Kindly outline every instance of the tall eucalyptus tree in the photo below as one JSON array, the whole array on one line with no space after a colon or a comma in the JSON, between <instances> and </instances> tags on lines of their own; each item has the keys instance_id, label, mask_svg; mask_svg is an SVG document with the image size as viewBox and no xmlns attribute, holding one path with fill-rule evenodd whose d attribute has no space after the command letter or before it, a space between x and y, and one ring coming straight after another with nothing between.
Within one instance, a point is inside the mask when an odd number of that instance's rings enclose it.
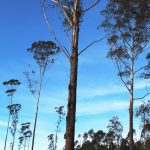
<instances>
[{"instance_id":1,"label":"tall eucalyptus tree","mask_svg":"<svg viewBox=\"0 0 150 150\"><path fill-rule=\"evenodd\" d=\"M12 122L10 127L10 131L12 135L13 139L12 141L11 150L14 150L15 140L17 128L18 121L19 115L19 113L21 109L21 105L19 104L11 104L13 105L9 105L8 108L10 110L10 114L12 118Z\"/></svg>"},{"instance_id":2,"label":"tall eucalyptus tree","mask_svg":"<svg viewBox=\"0 0 150 150\"><path fill-rule=\"evenodd\" d=\"M47 68L49 64L53 64L54 62L54 55L56 55L59 51L60 49L54 42L50 41L39 41L32 43L31 49L30 47L28 50L28 52L32 53L35 60L39 68L39 80L34 80L30 78L32 73L33 74L36 75L36 72L32 70L31 73L28 71L24 72L28 82L28 87L30 90L30 91L34 97L36 101L36 109L34 123L33 133L31 149L32 150L34 149L34 145L36 130L37 120L38 118L39 104L41 96L41 93L43 82Z\"/></svg>"},{"instance_id":3,"label":"tall eucalyptus tree","mask_svg":"<svg viewBox=\"0 0 150 150\"><path fill-rule=\"evenodd\" d=\"M73 150L74 148L74 140L75 130L76 110L76 103L77 95L76 97L77 86L78 66L78 61L79 55L80 55L88 48L97 42L101 41L104 38L94 41L87 46L83 49L79 51L79 38L80 26L83 20L83 15L90 10L100 2L100 0L94 0L89 7L85 8L83 8L83 0L50 0L50 4L46 5L46 0L43 0L43 13L44 17L49 29L55 40L58 45L59 45L60 49L65 55L68 59L70 64L70 80L68 86L68 103L67 107L66 126L66 130L65 137L66 141L65 148L67 150ZM67 39L71 44L71 50L67 50L66 46L62 46L62 44L59 40L52 27L52 25L46 14L46 10L47 6L56 6L60 10L63 15L63 19L64 17L63 23Z\"/></svg>"},{"instance_id":4,"label":"tall eucalyptus tree","mask_svg":"<svg viewBox=\"0 0 150 150\"><path fill-rule=\"evenodd\" d=\"M149 47L148 46L150 38L150 10L149 5L150 7L150 1L148 0L125 0L127 1L121 0L109 0L107 4L106 9L102 11L102 15L103 14L105 18L103 22L102 23L102 27L110 34L108 38L108 43L111 45L110 50L108 54L108 57L112 59L115 63L117 67L119 76L129 93L130 99L129 112L129 116L130 144L130 150L133 150L133 106L134 100L143 98L135 98L134 91L135 77L144 69L150 68L150 64L141 66L141 68L138 62L140 56L144 56L143 55ZM149 94L149 93L150 92L146 93L144 97Z\"/></svg>"},{"instance_id":5,"label":"tall eucalyptus tree","mask_svg":"<svg viewBox=\"0 0 150 150\"><path fill-rule=\"evenodd\" d=\"M13 103L13 98L14 94L16 91L17 86L21 84L21 82L19 80L15 79L11 79L7 81L5 81L4 80L3 85L6 86L7 90L5 92L7 95L10 101L9 104L10 107ZM10 125L11 113L11 108L10 110L8 106L9 114L7 126L6 136L5 139L4 150L6 150L7 144L8 133Z\"/></svg>"}]
</instances>

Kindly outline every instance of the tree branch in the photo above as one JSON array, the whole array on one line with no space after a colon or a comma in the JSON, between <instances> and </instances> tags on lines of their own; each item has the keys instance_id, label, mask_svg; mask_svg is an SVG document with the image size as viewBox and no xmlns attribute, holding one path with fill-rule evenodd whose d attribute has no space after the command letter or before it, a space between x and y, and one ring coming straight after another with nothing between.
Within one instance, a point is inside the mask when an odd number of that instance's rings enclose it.
<instances>
[{"instance_id":1,"label":"tree branch","mask_svg":"<svg viewBox=\"0 0 150 150\"><path fill-rule=\"evenodd\" d=\"M61 44L57 38L57 37L54 32L50 23L47 17L45 10L45 6L44 3L45 5L45 0L43 0L42 8L43 12L43 14L45 21L48 26L49 30L54 38L54 39L57 43L61 50L69 60L70 62L70 56L67 51L66 53L66 50L64 50Z\"/></svg>"},{"instance_id":2,"label":"tree branch","mask_svg":"<svg viewBox=\"0 0 150 150\"><path fill-rule=\"evenodd\" d=\"M70 38L68 33L69 29L67 29L65 30L66 36L67 38L69 43L73 43L72 42Z\"/></svg>"},{"instance_id":3,"label":"tree branch","mask_svg":"<svg viewBox=\"0 0 150 150\"><path fill-rule=\"evenodd\" d=\"M134 100L140 100L144 98L150 94L150 92L149 92L142 97L138 98L134 98Z\"/></svg>"},{"instance_id":4,"label":"tree branch","mask_svg":"<svg viewBox=\"0 0 150 150\"><path fill-rule=\"evenodd\" d=\"M150 46L148 46L147 49L146 46L147 46L148 42L146 43L145 46L143 46L143 48L140 50L139 53L136 54L134 58L136 58L140 54L144 52L150 48ZM146 48L146 49L145 48ZM145 49L145 50L144 50Z\"/></svg>"},{"instance_id":5,"label":"tree branch","mask_svg":"<svg viewBox=\"0 0 150 150\"><path fill-rule=\"evenodd\" d=\"M131 70L129 66L129 64L128 66L126 62L124 62L120 57L120 61L129 69L129 72Z\"/></svg>"},{"instance_id":6,"label":"tree branch","mask_svg":"<svg viewBox=\"0 0 150 150\"><path fill-rule=\"evenodd\" d=\"M101 0L97 0L96 2L81 12L81 14L82 14L88 11L97 5Z\"/></svg>"},{"instance_id":7,"label":"tree branch","mask_svg":"<svg viewBox=\"0 0 150 150\"><path fill-rule=\"evenodd\" d=\"M122 35L123 41L130 47L129 50L132 49L131 45L129 44L127 40L123 37L123 33L119 27L119 30ZM129 56L130 56L130 55L129 54Z\"/></svg>"},{"instance_id":8,"label":"tree branch","mask_svg":"<svg viewBox=\"0 0 150 150\"><path fill-rule=\"evenodd\" d=\"M72 28L72 23L73 25L72 21L67 13L64 8L64 7L60 1L61 0L51 0L56 3L60 6L60 7L62 11L64 14L64 15L66 18L71 28Z\"/></svg>"},{"instance_id":9,"label":"tree branch","mask_svg":"<svg viewBox=\"0 0 150 150\"><path fill-rule=\"evenodd\" d=\"M145 66L144 66L136 70L134 73L135 74L143 69L144 69L149 66L147 65Z\"/></svg>"},{"instance_id":10,"label":"tree branch","mask_svg":"<svg viewBox=\"0 0 150 150\"><path fill-rule=\"evenodd\" d=\"M91 43L82 50L79 52L78 56L82 54L83 52L94 44L99 42L106 38L109 34L107 35L102 38L98 40L96 40Z\"/></svg>"},{"instance_id":11,"label":"tree branch","mask_svg":"<svg viewBox=\"0 0 150 150\"><path fill-rule=\"evenodd\" d=\"M71 10L73 13L73 9L71 9L65 5L62 4L62 7L65 9ZM59 4L57 0L50 0L53 2Z\"/></svg>"},{"instance_id":12,"label":"tree branch","mask_svg":"<svg viewBox=\"0 0 150 150\"><path fill-rule=\"evenodd\" d=\"M128 86L124 80L123 80L122 76L119 75L119 76L121 80L122 81L129 92L131 95L131 92ZM121 69L120 68L117 60L116 59L117 68L119 72L120 73L121 73Z\"/></svg>"},{"instance_id":13,"label":"tree branch","mask_svg":"<svg viewBox=\"0 0 150 150\"><path fill-rule=\"evenodd\" d=\"M64 45L64 48L70 59L70 54L66 47Z\"/></svg>"}]
</instances>

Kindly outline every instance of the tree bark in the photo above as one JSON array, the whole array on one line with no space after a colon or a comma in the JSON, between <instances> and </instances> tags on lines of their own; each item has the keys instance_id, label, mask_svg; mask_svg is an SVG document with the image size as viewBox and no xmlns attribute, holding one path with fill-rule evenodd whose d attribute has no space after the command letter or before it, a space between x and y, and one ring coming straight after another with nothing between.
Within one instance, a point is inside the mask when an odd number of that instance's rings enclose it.
<instances>
[{"instance_id":1,"label":"tree bark","mask_svg":"<svg viewBox=\"0 0 150 150\"><path fill-rule=\"evenodd\" d=\"M129 107L129 113L130 117L128 118L130 118L129 123L130 121L130 125L129 129L130 133L129 136L130 134L130 139L129 150L133 150L133 100L131 97L130 102L130 107L129 105L130 109Z\"/></svg>"},{"instance_id":2,"label":"tree bark","mask_svg":"<svg viewBox=\"0 0 150 150\"><path fill-rule=\"evenodd\" d=\"M132 53L131 64L130 79L130 101L129 112L129 116L130 120L129 118L129 124L130 138L129 150L133 150L133 144L134 146L133 137L133 107L134 93L134 39L133 37L132 52L131 50Z\"/></svg>"},{"instance_id":3,"label":"tree bark","mask_svg":"<svg viewBox=\"0 0 150 150\"><path fill-rule=\"evenodd\" d=\"M15 129L13 137L12 150L14 150L15 138L16 133L16 129ZM17 127L16 126L16 128L17 128Z\"/></svg>"},{"instance_id":4,"label":"tree bark","mask_svg":"<svg viewBox=\"0 0 150 150\"><path fill-rule=\"evenodd\" d=\"M9 115L8 121L6 134L5 141L4 150L6 150L7 142L8 134L10 122L10 118L11 116L9 111ZM12 97L13 98L11 95L10 101L10 105L12 105L13 101ZM10 111L12 110L8 110Z\"/></svg>"},{"instance_id":5,"label":"tree bark","mask_svg":"<svg viewBox=\"0 0 150 150\"><path fill-rule=\"evenodd\" d=\"M45 72L45 68L43 72L41 70L41 66L40 68L40 83L39 87L37 100L36 111L34 123L33 135L32 139L32 143L31 150L35 150L34 149L35 135L37 122L39 107L40 97L41 93L42 85Z\"/></svg>"},{"instance_id":6,"label":"tree bark","mask_svg":"<svg viewBox=\"0 0 150 150\"><path fill-rule=\"evenodd\" d=\"M34 124L33 135L32 141L32 145L31 150L34 150L34 146L35 136L37 121L38 114L39 106L40 95L37 102L36 112Z\"/></svg>"},{"instance_id":7,"label":"tree bark","mask_svg":"<svg viewBox=\"0 0 150 150\"><path fill-rule=\"evenodd\" d=\"M10 113L9 116L7 128L5 140L4 150L6 150L7 142L8 134L10 121Z\"/></svg>"},{"instance_id":8,"label":"tree bark","mask_svg":"<svg viewBox=\"0 0 150 150\"><path fill-rule=\"evenodd\" d=\"M74 0L74 8L73 19L72 36L72 53L70 59L70 82L68 88L68 104L67 109L66 126L66 141L65 150L74 150L74 140L75 128L76 110L76 99L77 81L78 63L78 46L79 28L79 17L80 19L79 10L80 0Z\"/></svg>"}]
</instances>

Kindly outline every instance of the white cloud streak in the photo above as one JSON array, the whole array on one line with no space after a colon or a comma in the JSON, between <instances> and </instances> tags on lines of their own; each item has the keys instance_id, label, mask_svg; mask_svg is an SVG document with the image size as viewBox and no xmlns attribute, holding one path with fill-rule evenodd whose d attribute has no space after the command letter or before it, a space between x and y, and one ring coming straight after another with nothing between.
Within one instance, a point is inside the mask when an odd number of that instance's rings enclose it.
<instances>
[{"instance_id":1,"label":"white cloud streak","mask_svg":"<svg viewBox=\"0 0 150 150\"><path fill-rule=\"evenodd\" d=\"M104 113L113 111L117 111L128 110L129 106L129 100L123 100L117 99L119 100L115 100L101 101L103 100L97 101L92 101L85 103L87 102L78 103L77 106L77 116L95 115ZM137 101L134 103L134 107L138 107L142 102L141 101Z\"/></svg>"}]
</instances>

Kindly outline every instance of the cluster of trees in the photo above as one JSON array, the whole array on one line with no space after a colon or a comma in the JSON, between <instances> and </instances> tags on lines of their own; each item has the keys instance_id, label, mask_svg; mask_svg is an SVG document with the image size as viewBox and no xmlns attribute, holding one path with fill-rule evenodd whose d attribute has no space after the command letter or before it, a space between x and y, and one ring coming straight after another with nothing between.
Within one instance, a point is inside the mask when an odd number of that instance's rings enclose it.
<instances>
[{"instance_id":1,"label":"cluster of trees","mask_svg":"<svg viewBox=\"0 0 150 150\"><path fill-rule=\"evenodd\" d=\"M115 63L118 70L118 75L128 91L130 96L129 113L129 131L128 140L122 138L121 133L123 129L117 117L115 117L110 121L110 125L108 126L109 132L105 134L102 130L95 133L92 129L84 136L82 145L77 144L77 149L84 149L85 146L93 146L86 149L94 149L95 145L91 144L96 142L96 147L102 146L105 149L118 149L124 146L129 147L129 150L133 150L135 146L133 136L134 131L133 126L133 105L136 100L142 99L148 95L148 91L140 97L135 97L134 92L135 79L138 77L145 79L150 79L150 53L147 53L146 57L148 61L142 66L139 65L138 60L147 52L150 36L150 8L149 10L150 0L118 0L108 0L106 8L102 12L104 19L99 27L100 28L104 28L107 33L106 37L110 46L110 49L108 53L108 58L111 58ZM65 137L66 141L65 146L66 150L74 150L75 132L76 108L76 98L78 71L78 62L79 56L94 44L105 38L103 38L92 42L80 51L78 47L81 25L84 20L86 13L100 3L100 0L95 0L88 8L84 8L84 4L83 0L54 0L50 1L42 0L42 7L44 18L53 37L55 42L51 41L42 41L34 42L27 52L31 52L39 68L39 80L35 80L32 76L36 76L36 72L32 70L29 65L29 70L24 73L27 79L29 89L36 101L36 110L33 131L29 130L30 124L29 122L21 124L20 135L21 134L19 148L23 144L25 148L28 144L32 135L32 139L31 150L34 150L37 120L38 118L39 104L44 77L47 70L48 65L54 63L54 55L60 52L63 52L67 58L70 65L70 80L68 86L68 101L66 121L66 130ZM8 106L9 114L8 124L5 142L4 150L6 149L8 133L10 126L10 122L12 119L11 128L11 132L13 137L11 149L13 150L18 120L18 115L21 108L21 104L13 104L13 96L16 91L16 87L21 83L17 80L12 79L3 83L10 88L6 91L8 97L10 98L10 105ZM71 45L70 50L60 42L52 27L51 23L47 16L46 9L48 6L54 9L59 9L63 18L63 23L66 36ZM57 124L56 135L49 135L48 138L50 142L49 148L57 150L57 136L62 117L64 114L61 107L60 110L56 108L56 111L60 116L59 120ZM144 118L143 131L144 141L140 144L145 147L147 147L147 140L145 140L147 128L150 126L145 115ZM140 108L137 112L136 116L143 118ZM103 136L102 141L99 137Z\"/></svg>"},{"instance_id":2,"label":"cluster of trees","mask_svg":"<svg viewBox=\"0 0 150 150\"><path fill-rule=\"evenodd\" d=\"M99 131L94 132L94 130L92 129L82 135L80 133L78 136L78 140L75 141L75 149L78 150L129 150L130 136L130 131L127 135L126 138L123 138L122 134L123 130L123 126L119 120L120 119L116 116L109 120L109 123L107 127L108 128L108 132L107 133L102 130L97 130ZM141 123L140 126L141 130L140 137L137 141L136 136L136 130L133 129L134 136L133 149L136 150L149 150L150 144L150 101L146 102L148 103L143 102L137 109L136 107L135 111L134 116L139 118Z\"/></svg>"}]
</instances>

